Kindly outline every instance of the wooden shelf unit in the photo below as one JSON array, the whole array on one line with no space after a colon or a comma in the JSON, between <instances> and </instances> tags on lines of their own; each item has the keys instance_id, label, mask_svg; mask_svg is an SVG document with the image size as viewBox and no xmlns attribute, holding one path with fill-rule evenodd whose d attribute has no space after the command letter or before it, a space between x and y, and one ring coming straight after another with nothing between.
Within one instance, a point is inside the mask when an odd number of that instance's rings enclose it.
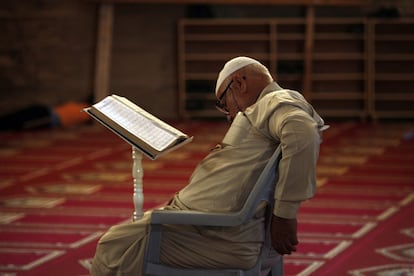
<instances>
[{"instance_id":1,"label":"wooden shelf unit","mask_svg":"<svg viewBox=\"0 0 414 276\"><path fill-rule=\"evenodd\" d=\"M181 19L178 24L178 64L179 88L178 95L180 116L185 118L216 117L222 116L214 108L215 97L213 93L218 72L226 60L239 55L246 55L256 58L268 67L271 73L282 87L298 90L311 102L322 116L336 118L359 118L363 120L367 118L414 118L414 92L410 90L414 83L414 19L394 19L382 20L363 18L315 18L311 15L304 18L241 19Z\"/></svg>"},{"instance_id":2,"label":"wooden shelf unit","mask_svg":"<svg viewBox=\"0 0 414 276\"><path fill-rule=\"evenodd\" d=\"M365 31L366 22L362 19L315 19L313 26L313 33L311 57L312 63L312 69L310 73L310 87L308 93L308 99L323 117L358 117L364 120L368 115L367 90L366 42Z\"/></svg>"},{"instance_id":3,"label":"wooden shelf unit","mask_svg":"<svg viewBox=\"0 0 414 276\"><path fill-rule=\"evenodd\" d=\"M376 119L381 118L414 118L414 19L408 20L371 20L372 39L371 43L372 53L373 82L372 109L372 117Z\"/></svg>"},{"instance_id":4,"label":"wooden shelf unit","mask_svg":"<svg viewBox=\"0 0 414 276\"><path fill-rule=\"evenodd\" d=\"M305 55L304 48L306 24L304 19L288 19L282 20L262 19L238 20L181 19L178 25L179 56L179 109L181 117L217 117L221 115L214 108L215 97L213 92L218 73L226 60L238 55L244 55L253 57L259 60L268 67L271 73L281 85L299 90L303 90L303 62Z\"/></svg>"}]
</instances>

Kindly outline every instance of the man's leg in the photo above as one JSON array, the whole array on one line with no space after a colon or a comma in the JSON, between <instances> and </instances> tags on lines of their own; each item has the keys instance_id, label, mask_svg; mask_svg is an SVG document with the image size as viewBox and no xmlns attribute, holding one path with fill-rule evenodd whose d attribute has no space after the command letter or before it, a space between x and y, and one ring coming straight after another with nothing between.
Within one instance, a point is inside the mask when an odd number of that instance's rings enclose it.
<instances>
[{"instance_id":1,"label":"man's leg","mask_svg":"<svg viewBox=\"0 0 414 276\"><path fill-rule=\"evenodd\" d=\"M150 214L146 213L143 218L133 223L117 225L110 228L100 240L97 247L91 270L91 276L97 276L122 275L142 275L143 263L147 241L147 231L149 222Z\"/></svg>"},{"instance_id":2,"label":"man's leg","mask_svg":"<svg viewBox=\"0 0 414 276\"><path fill-rule=\"evenodd\" d=\"M0 117L0 131L15 130L32 129L36 128L49 127L51 126L51 110L48 106L42 105L33 105L15 112L4 115Z\"/></svg>"}]
</instances>

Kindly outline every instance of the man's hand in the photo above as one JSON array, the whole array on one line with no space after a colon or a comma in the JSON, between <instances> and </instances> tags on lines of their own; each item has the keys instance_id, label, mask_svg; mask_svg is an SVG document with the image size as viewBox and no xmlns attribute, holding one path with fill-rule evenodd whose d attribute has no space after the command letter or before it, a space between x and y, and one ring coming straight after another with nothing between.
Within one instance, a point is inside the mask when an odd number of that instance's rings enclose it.
<instances>
[{"instance_id":1,"label":"man's hand","mask_svg":"<svg viewBox=\"0 0 414 276\"><path fill-rule=\"evenodd\" d=\"M271 229L271 240L273 248L281 255L287 254L291 254L291 253L296 251L296 245L298 244L297 235L297 219L287 219L279 217L272 215Z\"/></svg>"}]
</instances>

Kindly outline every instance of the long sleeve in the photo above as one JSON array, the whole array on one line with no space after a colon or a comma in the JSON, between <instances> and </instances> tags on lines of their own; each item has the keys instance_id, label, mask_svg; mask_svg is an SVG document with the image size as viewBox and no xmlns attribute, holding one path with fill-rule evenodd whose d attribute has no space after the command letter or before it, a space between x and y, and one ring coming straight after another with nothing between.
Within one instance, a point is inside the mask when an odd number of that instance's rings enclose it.
<instances>
[{"instance_id":1,"label":"long sleeve","mask_svg":"<svg viewBox=\"0 0 414 276\"><path fill-rule=\"evenodd\" d=\"M279 177L275 192L275 205L273 213L277 216L287 218L295 218L301 202L314 196L316 189L316 165L321 141L317 123L310 115L301 109L293 106L285 105L276 110L269 121L269 129L274 130L273 135L280 140L282 148L282 158L279 164Z\"/></svg>"}]
</instances>

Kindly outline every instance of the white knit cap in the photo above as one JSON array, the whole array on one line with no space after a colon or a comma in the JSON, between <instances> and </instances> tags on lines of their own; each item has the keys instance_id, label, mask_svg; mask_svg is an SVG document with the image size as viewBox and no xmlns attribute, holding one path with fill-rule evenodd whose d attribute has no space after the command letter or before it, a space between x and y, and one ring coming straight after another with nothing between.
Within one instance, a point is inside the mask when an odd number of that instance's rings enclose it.
<instances>
[{"instance_id":1,"label":"white knit cap","mask_svg":"<svg viewBox=\"0 0 414 276\"><path fill-rule=\"evenodd\" d=\"M227 62L219 73L216 85L215 92L216 96L218 96L218 90L221 85L226 78L236 71L248 65L253 64L261 64L260 62L256 60L249 57L242 56L231 59Z\"/></svg>"}]
</instances>

